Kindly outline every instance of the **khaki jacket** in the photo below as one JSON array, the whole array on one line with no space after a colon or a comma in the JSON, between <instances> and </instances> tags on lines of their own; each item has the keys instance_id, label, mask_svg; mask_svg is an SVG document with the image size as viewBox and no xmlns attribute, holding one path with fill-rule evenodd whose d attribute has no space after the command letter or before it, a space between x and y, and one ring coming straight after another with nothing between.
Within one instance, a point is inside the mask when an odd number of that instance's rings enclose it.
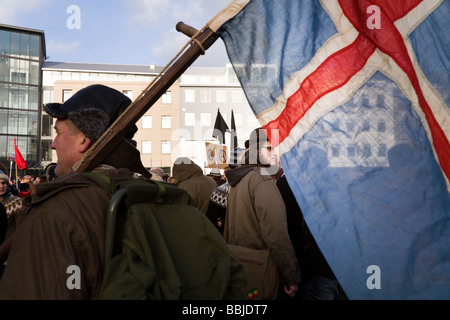
<instances>
[{"instance_id":1,"label":"khaki jacket","mask_svg":"<svg viewBox=\"0 0 450 320\"><path fill-rule=\"evenodd\" d=\"M178 182L178 187L179 187L187 191L192 198L196 207L202 212L206 214L209 204L210 197L212 193L218 185L213 179L204 175L202 170L197 164L193 163L186 164L185 162L180 164L175 164L173 167L173 171L172 175Z\"/></svg>"},{"instance_id":2,"label":"khaki jacket","mask_svg":"<svg viewBox=\"0 0 450 320\"><path fill-rule=\"evenodd\" d=\"M274 180L270 175L264 175L260 173L263 168L246 165L225 172L231 186L228 198L226 213L226 230L228 243L255 249L264 249L269 248L271 254L277 265L283 284L296 284L300 282L300 271L293 247L288 234L285 205Z\"/></svg>"}]
</instances>

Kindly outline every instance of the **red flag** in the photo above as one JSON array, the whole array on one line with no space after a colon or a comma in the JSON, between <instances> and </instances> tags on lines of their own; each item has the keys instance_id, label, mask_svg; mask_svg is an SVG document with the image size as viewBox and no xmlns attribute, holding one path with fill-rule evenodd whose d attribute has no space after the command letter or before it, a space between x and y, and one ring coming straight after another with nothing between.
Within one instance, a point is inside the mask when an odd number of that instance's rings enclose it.
<instances>
[{"instance_id":1,"label":"red flag","mask_svg":"<svg viewBox=\"0 0 450 320\"><path fill-rule=\"evenodd\" d=\"M16 140L14 137L15 158L15 161L17 165L20 170L28 169L26 162L22 156L16 144Z\"/></svg>"}]
</instances>

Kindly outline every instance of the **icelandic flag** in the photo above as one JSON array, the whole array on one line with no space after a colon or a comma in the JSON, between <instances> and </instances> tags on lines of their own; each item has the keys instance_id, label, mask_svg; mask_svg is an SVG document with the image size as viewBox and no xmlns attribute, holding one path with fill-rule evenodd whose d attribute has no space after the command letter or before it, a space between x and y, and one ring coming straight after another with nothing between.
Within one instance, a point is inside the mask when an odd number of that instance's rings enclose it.
<instances>
[{"instance_id":1,"label":"icelandic flag","mask_svg":"<svg viewBox=\"0 0 450 320\"><path fill-rule=\"evenodd\" d=\"M450 75L450 40L447 27L450 17L450 1L434 0L234 0L210 22L208 26L224 40L230 59L252 109L281 156L282 166L312 234L349 299L450 299Z\"/></svg>"}]
</instances>

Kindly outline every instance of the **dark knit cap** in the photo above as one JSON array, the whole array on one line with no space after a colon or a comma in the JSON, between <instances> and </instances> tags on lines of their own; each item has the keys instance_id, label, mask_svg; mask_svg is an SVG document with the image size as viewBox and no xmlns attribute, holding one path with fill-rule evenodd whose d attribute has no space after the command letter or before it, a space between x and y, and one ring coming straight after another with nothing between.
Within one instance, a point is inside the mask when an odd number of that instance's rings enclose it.
<instances>
[{"instance_id":1,"label":"dark knit cap","mask_svg":"<svg viewBox=\"0 0 450 320\"><path fill-rule=\"evenodd\" d=\"M109 87L101 85L91 85L75 93L72 97L62 104L60 103L49 103L44 106L44 110L51 116L60 120L70 119L84 134L94 142L96 142L108 128L131 103L130 99L119 91ZM128 132L125 138L132 139L137 130L136 124Z\"/></svg>"}]
</instances>

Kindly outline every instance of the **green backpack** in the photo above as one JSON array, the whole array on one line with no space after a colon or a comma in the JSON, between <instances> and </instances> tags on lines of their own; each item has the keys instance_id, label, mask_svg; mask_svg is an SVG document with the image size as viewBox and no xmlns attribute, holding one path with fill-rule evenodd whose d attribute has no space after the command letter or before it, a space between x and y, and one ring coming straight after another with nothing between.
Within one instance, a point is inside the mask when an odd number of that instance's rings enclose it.
<instances>
[{"instance_id":1,"label":"green backpack","mask_svg":"<svg viewBox=\"0 0 450 320\"><path fill-rule=\"evenodd\" d=\"M111 196L110 205L108 209L105 242L105 270L101 288L100 299L120 300L125 299L139 300L143 299L166 300L182 299L187 300L217 300L244 299L240 289L246 284L245 274L240 264L232 257L223 238L206 216L193 205L191 197L186 191L170 184L153 180L125 178L111 178L101 173L88 172L81 175L93 180Z\"/></svg>"}]
</instances>

